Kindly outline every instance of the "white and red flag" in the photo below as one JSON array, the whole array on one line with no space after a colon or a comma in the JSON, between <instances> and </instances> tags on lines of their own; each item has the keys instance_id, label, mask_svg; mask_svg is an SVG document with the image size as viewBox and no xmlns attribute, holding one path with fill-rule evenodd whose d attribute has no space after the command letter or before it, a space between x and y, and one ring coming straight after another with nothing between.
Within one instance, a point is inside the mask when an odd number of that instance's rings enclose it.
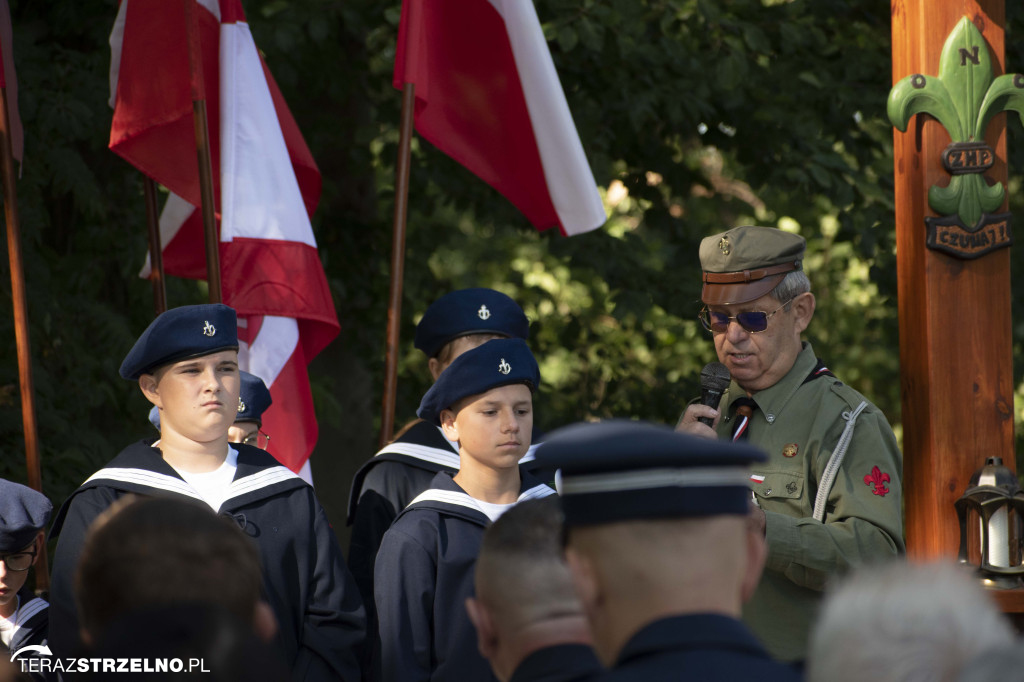
<instances>
[{"instance_id":1,"label":"white and red flag","mask_svg":"<svg viewBox=\"0 0 1024 682\"><path fill-rule=\"evenodd\" d=\"M607 217L531 0L404 0L399 31L393 85L402 90L405 83L415 84L415 126L419 134L484 180L513 203L539 231L557 226L563 234L577 234L601 227Z\"/></svg>"},{"instance_id":2,"label":"white and red flag","mask_svg":"<svg viewBox=\"0 0 1024 682\"><path fill-rule=\"evenodd\" d=\"M278 460L310 481L308 460L318 434L306 365L337 335L339 326L309 219L320 197L320 173L273 79L257 51L239 0L197 0L195 9L202 55L202 81L206 94L224 302L238 310L241 367L265 380L274 402L263 417L263 429L271 435L269 450ZM109 148L172 192L160 219L164 266L167 274L197 278L206 277L199 185L184 4L167 0L123 0L112 32L111 99L114 111Z\"/></svg>"}]
</instances>

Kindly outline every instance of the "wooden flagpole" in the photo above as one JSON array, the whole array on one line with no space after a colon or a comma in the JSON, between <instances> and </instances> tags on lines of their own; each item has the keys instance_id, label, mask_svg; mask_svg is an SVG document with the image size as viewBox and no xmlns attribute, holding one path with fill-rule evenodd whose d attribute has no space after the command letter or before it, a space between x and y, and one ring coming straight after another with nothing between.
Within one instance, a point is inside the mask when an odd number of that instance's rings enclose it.
<instances>
[{"instance_id":1,"label":"wooden flagpole","mask_svg":"<svg viewBox=\"0 0 1024 682\"><path fill-rule=\"evenodd\" d=\"M0 130L0 172L2 176L8 252L10 262L17 356L18 360L28 483L31 488L42 493L41 470L32 374L27 305L16 191L16 178L14 166L7 93L7 85L3 67L2 53L0 53ZM36 589L41 592L49 590L48 562L44 543L36 568Z\"/></svg>"},{"instance_id":2,"label":"wooden flagpole","mask_svg":"<svg viewBox=\"0 0 1024 682\"><path fill-rule=\"evenodd\" d=\"M159 315L167 310L165 279L162 260L162 249L157 204L157 192L155 180L143 174L150 259L150 278L153 290L155 315Z\"/></svg>"},{"instance_id":3,"label":"wooden flagpole","mask_svg":"<svg viewBox=\"0 0 1024 682\"><path fill-rule=\"evenodd\" d=\"M223 301L219 263L219 241L216 228L216 219L214 201L212 166L203 74L201 46L196 13L196 0L183 0L185 12L190 67L194 122L201 197L201 209L203 217L209 298L211 303L218 303Z\"/></svg>"},{"instance_id":4,"label":"wooden flagpole","mask_svg":"<svg viewBox=\"0 0 1024 682\"><path fill-rule=\"evenodd\" d=\"M401 308L404 268L405 243L414 107L415 103L414 84L405 82L403 89L399 147L396 165L395 197L389 302L382 414L379 444L381 448L391 440L394 429L394 414L397 386L397 360L400 334Z\"/></svg>"}]
</instances>

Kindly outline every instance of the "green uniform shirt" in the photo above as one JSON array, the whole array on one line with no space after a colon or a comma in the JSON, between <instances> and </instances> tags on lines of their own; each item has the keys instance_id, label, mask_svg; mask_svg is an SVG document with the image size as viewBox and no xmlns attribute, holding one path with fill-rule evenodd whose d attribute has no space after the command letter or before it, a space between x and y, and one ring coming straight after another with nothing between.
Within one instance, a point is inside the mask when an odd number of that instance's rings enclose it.
<instances>
[{"instance_id":1,"label":"green uniform shirt","mask_svg":"<svg viewBox=\"0 0 1024 682\"><path fill-rule=\"evenodd\" d=\"M818 363L810 344L805 343L792 369L778 383L752 396L757 405L748 425L749 442L767 451L768 461L753 466L751 480L756 502L765 511L768 554L765 572L753 597L744 607L743 618L774 657L788 662L805 659L808 639L824 585L833 575L855 565L898 555L904 551L901 497L902 456L884 414L870 402L857 417L853 434L826 502L824 523L812 517L818 486L850 416L866 398L837 379L826 374L805 382ZM735 420L733 402L746 393L734 382L719 404L723 415L718 427L720 437L729 438Z\"/></svg>"}]
</instances>

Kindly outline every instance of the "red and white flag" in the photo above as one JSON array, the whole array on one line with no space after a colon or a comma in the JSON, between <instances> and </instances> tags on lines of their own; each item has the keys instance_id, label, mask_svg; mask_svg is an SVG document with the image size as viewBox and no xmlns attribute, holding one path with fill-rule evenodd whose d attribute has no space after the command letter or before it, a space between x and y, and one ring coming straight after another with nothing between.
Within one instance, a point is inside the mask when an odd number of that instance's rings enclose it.
<instances>
[{"instance_id":1,"label":"red and white flag","mask_svg":"<svg viewBox=\"0 0 1024 682\"><path fill-rule=\"evenodd\" d=\"M405 83L415 84L415 126L420 135L473 172L511 201L540 230L558 226L563 234L577 234L601 227L607 217L563 92L534 7L531 0L406 0L403 4L396 55L393 85L402 90Z\"/></svg>"},{"instance_id":2,"label":"red and white flag","mask_svg":"<svg viewBox=\"0 0 1024 682\"><path fill-rule=\"evenodd\" d=\"M221 279L225 302L239 312L240 366L265 380L274 402L263 417L263 429L271 435L269 451L285 465L310 480L308 458L318 437L306 365L338 334L339 326L309 220L320 196L320 174L290 112L256 48L239 0L197 0L198 38L201 45L220 240ZM180 276L206 278L200 201L185 16L181 3L164 0L123 0L112 33L111 99L114 109L110 148L172 192L160 219L166 273Z\"/></svg>"}]
</instances>

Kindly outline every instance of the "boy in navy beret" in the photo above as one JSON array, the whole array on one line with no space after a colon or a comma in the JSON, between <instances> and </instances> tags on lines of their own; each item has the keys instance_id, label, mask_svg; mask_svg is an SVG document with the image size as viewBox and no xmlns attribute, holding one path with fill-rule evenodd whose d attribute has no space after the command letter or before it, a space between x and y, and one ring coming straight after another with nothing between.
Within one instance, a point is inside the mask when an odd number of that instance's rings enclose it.
<instances>
[{"instance_id":1,"label":"boy in navy beret","mask_svg":"<svg viewBox=\"0 0 1024 682\"><path fill-rule=\"evenodd\" d=\"M80 646L73 590L73 575L86 531L93 520L117 498L130 493L147 496L176 496L204 502L216 512L233 517L255 544L262 559L265 595L280 625L277 642L296 680L359 680L359 657L365 634L365 618L358 592L344 562L328 520L310 486L264 451L248 444L229 444L228 433L240 411L240 378L237 359L238 346L235 310L221 303L174 308L158 316L141 335L121 365L120 376L136 382L143 393L160 411L160 437L131 444L72 494L59 511L50 534L58 539L54 562L52 588L51 648L60 656L74 656Z\"/></svg>"},{"instance_id":2,"label":"boy in navy beret","mask_svg":"<svg viewBox=\"0 0 1024 682\"><path fill-rule=\"evenodd\" d=\"M270 436L262 432L262 415L272 404L271 394L261 378L246 371L240 371L240 395L235 422L229 429L228 434L229 442L256 445L259 449L266 450Z\"/></svg>"},{"instance_id":3,"label":"boy in navy beret","mask_svg":"<svg viewBox=\"0 0 1024 682\"><path fill-rule=\"evenodd\" d=\"M423 398L417 414L427 422L441 426L447 438L459 442L461 466L458 473L438 472L428 489L416 497L397 518L384 537L377 557L374 584L380 639L379 671L384 682L419 680L494 680L489 664L477 650L474 629L463 604L473 591L473 571L485 528L505 510L522 500L553 494L552 490L521 469L519 463L531 443L533 416L532 394L539 384L539 369L524 340L499 338L464 353L454 360Z\"/></svg>"},{"instance_id":4,"label":"boy in navy beret","mask_svg":"<svg viewBox=\"0 0 1024 682\"><path fill-rule=\"evenodd\" d=\"M373 584L374 562L383 536L397 515L419 494L428 488L437 473L443 471L453 475L459 470L458 445L447 439L439 426L428 421L418 420L408 425L357 472L353 480L348 504L348 522L352 527L348 562L367 608L369 632L375 631L373 607ZM434 380L461 354L493 339L506 338L528 339L529 322L523 310L507 295L489 288L471 288L449 292L429 306L416 328L414 344L426 356L429 370ZM532 459L532 450L525 455L527 461Z\"/></svg>"},{"instance_id":5,"label":"boy in navy beret","mask_svg":"<svg viewBox=\"0 0 1024 682\"><path fill-rule=\"evenodd\" d=\"M48 630L48 604L25 587L30 568L35 565L43 546L45 528L50 519L52 505L44 495L23 485L0 479L0 657L9 660L12 653L30 645L46 645Z\"/></svg>"},{"instance_id":6,"label":"boy in navy beret","mask_svg":"<svg viewBox=\"0 0 1024 682\"><path fill-rule=\"evenodd\" d=\"M751 446L692 437L663 426L620 420L571 426L554 432L538 450L538 460L559 470L558 484L565 516L567 561L590 624L596 653L611 670L606 680L654 682L689 679L707 682L741 680L787 681L800 679L795 670L773 660L740 620L741 604L751 596L758 583L767 550L751 516L750 465L767 457Z\"/></svg>"}]
</instances>

